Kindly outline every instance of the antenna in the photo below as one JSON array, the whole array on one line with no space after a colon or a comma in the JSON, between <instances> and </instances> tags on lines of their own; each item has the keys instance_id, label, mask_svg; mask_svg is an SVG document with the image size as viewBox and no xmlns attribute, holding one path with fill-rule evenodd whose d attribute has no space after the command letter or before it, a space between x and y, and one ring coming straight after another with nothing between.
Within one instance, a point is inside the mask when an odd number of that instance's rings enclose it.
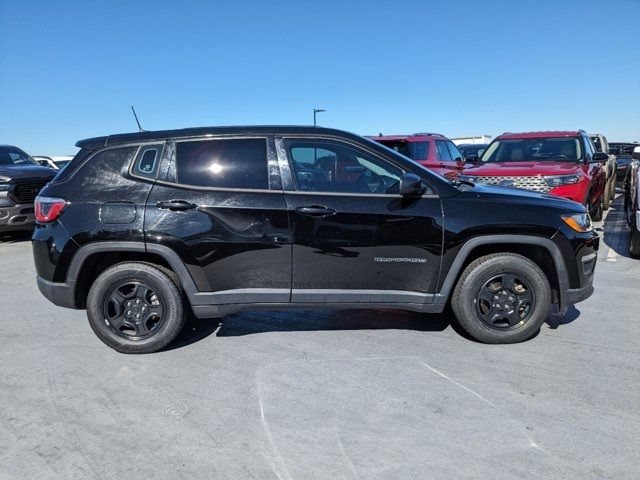
<instances>
[{"instance_id":1,"label":"antenna","mask_svg":"<svg viewBox=\"0 0 640 480\"><path fill-rule=\"evenodd\" d=\"M135 106L131 105L131 109L133 113L134 117L138 127L138 131L140 132L144 132L147 131L142 128L139 120L134 107Z\"/></svg>"}]
</instances>

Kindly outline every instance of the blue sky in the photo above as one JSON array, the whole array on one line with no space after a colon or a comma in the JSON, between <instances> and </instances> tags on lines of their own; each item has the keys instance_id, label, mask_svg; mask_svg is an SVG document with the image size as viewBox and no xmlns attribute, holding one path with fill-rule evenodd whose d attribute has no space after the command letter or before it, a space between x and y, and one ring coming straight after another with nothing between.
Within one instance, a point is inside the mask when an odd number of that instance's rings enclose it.
<instances>
[{"instance_id":1,"label":"blue sky","mask_svg":"<svg viewBox=\"0 0 640 480\"><path fill-rule=\"evenodd\" d=\"M253 124L311 124L313 107L328 109L319 116L319 124L366 134L435 131L451 136L545 129L583 129L602 132L612 141L640 140L640 0L579 1L391 1L385 2L325 1L170 2L0 1L0 142L21 146L32 154L63 154L76 152L75 143L80 138L136 130L128 105L135 104L145 129L181 128L191 126Z\"/></svg>"}]
</instances>

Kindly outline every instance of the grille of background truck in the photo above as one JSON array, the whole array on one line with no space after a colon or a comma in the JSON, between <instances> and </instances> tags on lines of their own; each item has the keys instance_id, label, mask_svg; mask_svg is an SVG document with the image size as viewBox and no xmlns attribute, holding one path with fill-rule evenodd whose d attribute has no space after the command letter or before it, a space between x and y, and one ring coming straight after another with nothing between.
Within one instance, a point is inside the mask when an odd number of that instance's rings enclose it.
<instances>
[{"instance_id":1,"label":"grille of background truck","mask_svg":"<svg viewBox=\"0 0 640 480\"><path fill-rule=\"evenodd\" d=\"M542 176L477 176L475 178L477 182L490 185L502 185L525 189L544 193L550 190L549 186Z\"/></svg>"},{"instance_id":2,"label":"grille of background truck","mask_svg":"<svg viewBox=\"0 0 640 480\"><path fill-rule=\"evenodd\" d=\"M24 203L33 203L38 193L45 185L47 181L36 180L38 181L25 181L16 183L11 190L10 194L14 201L19 204Z\"/></svg>"}]
</instances>

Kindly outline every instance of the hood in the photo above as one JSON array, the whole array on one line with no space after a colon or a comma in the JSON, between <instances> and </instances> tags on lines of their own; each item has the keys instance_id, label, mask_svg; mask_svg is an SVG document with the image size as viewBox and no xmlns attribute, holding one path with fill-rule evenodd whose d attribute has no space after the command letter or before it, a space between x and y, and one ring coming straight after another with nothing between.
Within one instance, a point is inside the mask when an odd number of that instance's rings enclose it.
<instances>
[{"instance_id":1,"label":"hood","mask_svg":"<svg viewBox=\"0 0 640 480\"><path fill-rule=\"evenodd\" d=\"M512 204L515 206L525 204L564 210L571 213L586 213L585 207L579 203L557 196L516 188L476 184L473 188L464 193L475 195L479 201L488 202L494 202L502 204Z\"/></svg>"},{"instance_id":2,"label":"hood","mask_svg":"<svg viewBox=\"0 0 640 480\"><path fill-rule=\"evenodd\" d=\"M13 180L17 180L29 178L30 179L34 179L51 180L59 171L46 167L42 167L39 165L0 165L0 182L9 182Z\"/></svg>"},{"instance_id":3,"label":"hood","mask_svg":"<svg viewBox=\"0 0 640 480\"><path fill-rule=\"evenodd\" d=\"M5 182L20 179L35 179L50 180L56 175L57 171L50 168L37 165L0 165L0 181Z\"/></svg>"},{"instance_id":4,"label":"hood","mask_svg":"<svg viewBox=\"0 0 640 480\"><path fill-rule=\"evenodd\" d=\"M479 165L474 165L464 170L464 175L495 176L518 176L555 175L572 174L582 169L583 164L579 162L559 162L543 161L539 162L531 161L526 161L522 162L505 162L487 163Z\"/></svg>"}]
</instances>

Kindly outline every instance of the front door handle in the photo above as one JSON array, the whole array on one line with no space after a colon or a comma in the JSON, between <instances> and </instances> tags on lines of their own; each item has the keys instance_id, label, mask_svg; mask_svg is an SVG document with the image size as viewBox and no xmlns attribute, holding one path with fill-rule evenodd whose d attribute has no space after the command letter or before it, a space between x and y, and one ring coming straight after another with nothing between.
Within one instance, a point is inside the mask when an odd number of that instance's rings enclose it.
<instances>
[{"instance_id":1,"label":"front door handle","mask_svg":"<svg viewBox=\"0 0 640 480\"><path fill-rule=\"evenodd\" d=\"M173 211L183 211L197 208L197 205L191 203L184 200L172 200L168 201L160 201L156 203L156 206L161 209L167 209Z\"/></svg>"},{"instance_id":2,"label":"front door handle","mask_svg":"<svg viewBox=\"0 0 640 480\"><path fill-rule=\"evenodd\" d=\"M302 206L296 208L296 212L301 213L299 214L315 217L324 217L333 215L337 214L335 210L321 205L314 205L310 206Z\"/></svg>"}]
</instances>

